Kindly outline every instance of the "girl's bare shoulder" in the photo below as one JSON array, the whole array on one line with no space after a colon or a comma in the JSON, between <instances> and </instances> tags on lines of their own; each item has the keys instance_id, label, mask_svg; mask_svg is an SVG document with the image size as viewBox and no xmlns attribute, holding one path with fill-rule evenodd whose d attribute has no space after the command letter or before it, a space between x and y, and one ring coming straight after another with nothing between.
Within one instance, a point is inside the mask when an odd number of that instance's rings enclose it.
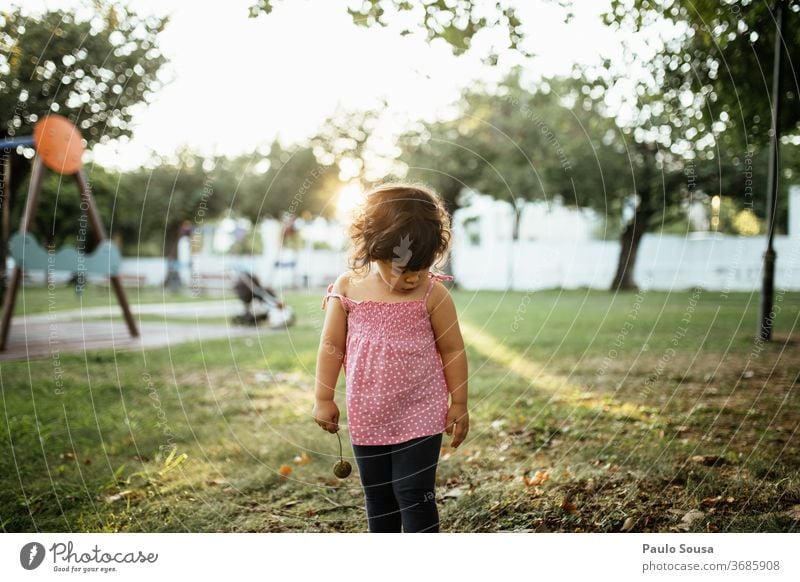
<instances>
[{"instance_id":1,"label":"girl's bare shoulder","mask_svg":"<svg viewBox=\"0 0 800 582\"><path fill-rule=\"evenodd\" d=\"M435 280L430 294L426 303L426 307L430 315L444 304L452 304L453 302L449 289L439 280Z\"/></svg>"},{"instance_id":2,"label":"girl's bare shoulder","mask_svg":"<svg viewBox=\"0 0 800 582\"><path fill-rule=\"evenodd\" d=\"M348 288L354 288L363 287L368 280L368 274L358 273L352 270L349 270L344 273L341 276L344 285Z\"/></svg>"},{"instance_id":3,"label":"girl's bare shoulder","mask_svg":"<svg viewBox=\"0 0 800 582\"><path fill-rule=\"evenodd\" d=\"M358 287L365 280L364 276L357 273L352 270L347 270L338 276L334 284L334 291L346 295L350 289Z\"/></svg>"}]
</instances>

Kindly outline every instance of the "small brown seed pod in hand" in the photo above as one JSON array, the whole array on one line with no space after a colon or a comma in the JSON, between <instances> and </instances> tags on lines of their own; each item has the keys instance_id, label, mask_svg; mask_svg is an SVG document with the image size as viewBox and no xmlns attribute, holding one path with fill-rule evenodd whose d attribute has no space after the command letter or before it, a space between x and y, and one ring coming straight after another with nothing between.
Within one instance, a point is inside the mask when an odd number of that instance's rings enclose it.
<instances>
[{"instance_id":1,"label":"small brown seed pod in hand","mask_svg":"<svg viewBox=\"0 0 800 582\"><path fill-rule=\"evenodd\" d=\"M348 477L351 472L351 465L348 461L342 460L338 460L335 464L333 469L335 476L341 479Z\"/></svg>"},{"instance_id":2,"label":"small brown seed pod in hand","mask_svg":"<svg viewBox=\"0 0 800 582\"><path fill-rule=\"evenodd\" d=\"M342 458L342 452L341 437L337 431L337 436L339 440L340 455L340 459L336 462L333 468L334 473L337 478L343 479L350 475L352 468L351 464L347 461Z\"/></svg>"}]
</instances>

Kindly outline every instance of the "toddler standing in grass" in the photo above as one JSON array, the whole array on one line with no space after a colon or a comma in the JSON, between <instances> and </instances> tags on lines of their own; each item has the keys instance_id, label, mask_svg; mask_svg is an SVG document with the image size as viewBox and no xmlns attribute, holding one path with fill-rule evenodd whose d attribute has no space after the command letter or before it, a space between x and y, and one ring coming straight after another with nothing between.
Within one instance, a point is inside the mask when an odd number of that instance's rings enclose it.
<instances>
[{"instance_id":1,"label":"toddler standing in grass","mask_svg":"<svg viewBox=\"0 0 800 582\"><path fill-rule=\"evenodd\" d=\"M322 306L324 310L330 298L338 299L327 308L317 360L314 419L326 432L338 432L339 410L333 398L341 366L345 367L348 428L365 496L369 532L439 532L439 520L435 494L435 476L444 432L453 436L451 447L458 447L469 432L469 416L467 408L468 374L466 355L453 300L441 280L453 280L452 276L435 273L430 269L446 257L450 242L449 217L439 196L424 186L388 183L370 191L349 228L352 244L349 269L329 285Z\"/></svg>"}]
</instances>

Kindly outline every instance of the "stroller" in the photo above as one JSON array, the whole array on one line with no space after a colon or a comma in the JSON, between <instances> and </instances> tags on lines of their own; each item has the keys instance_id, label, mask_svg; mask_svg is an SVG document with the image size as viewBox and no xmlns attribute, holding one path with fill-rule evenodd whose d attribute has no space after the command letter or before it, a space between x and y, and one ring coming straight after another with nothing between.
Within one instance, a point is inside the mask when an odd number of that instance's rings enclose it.
<instances>
[{"instance_id":1,"label":"stroller","mask_svg":"<svg viewBox=\"0 0 800 582\"><path fill-rule=\"evenodd\" d=\"M237 278L234 284L234 291L238 297L244 304L245 310L243 314L234 316L232 320L234 324L255 326L265 321L271 328L288 327L294 324L295 320L294 310L279 299L272 288L263 287L257 277L246 272L242 271L237 273ZM260 309L256 309L256 300L260 303Z\"/></svg>"}]
</instances>

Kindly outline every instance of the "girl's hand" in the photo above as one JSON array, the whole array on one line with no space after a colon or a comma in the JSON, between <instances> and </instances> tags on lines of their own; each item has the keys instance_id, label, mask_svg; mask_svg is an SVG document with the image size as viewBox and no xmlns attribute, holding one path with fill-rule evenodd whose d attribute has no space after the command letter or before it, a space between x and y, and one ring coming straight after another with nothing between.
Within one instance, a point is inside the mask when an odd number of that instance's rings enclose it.
<instances>
[{"instance_id":1,"label":"girl's hand","mask_svg":"<svg viewBox=\"0 0 800 582\"><path fill-rule=\"evenodd\" d=\"M453 435L453 439L451 442L451 447L456 448L463 442L466 437L469 430L469 415L466 404L451 404L448 410L446 422L446 431L447 435Z\"/></svg>"},{"instance_id":2,"label":"girl's hand","mask_svg":"<svg viewBox=\"0 0 800 582\"><path fill-rule=\"evenodd\" d=\"M316 400L312 413L315 421L322 429L335 434L339 429L338 423L339 417L339 409L334 400Z\"/></svg>"}]
</instances>

